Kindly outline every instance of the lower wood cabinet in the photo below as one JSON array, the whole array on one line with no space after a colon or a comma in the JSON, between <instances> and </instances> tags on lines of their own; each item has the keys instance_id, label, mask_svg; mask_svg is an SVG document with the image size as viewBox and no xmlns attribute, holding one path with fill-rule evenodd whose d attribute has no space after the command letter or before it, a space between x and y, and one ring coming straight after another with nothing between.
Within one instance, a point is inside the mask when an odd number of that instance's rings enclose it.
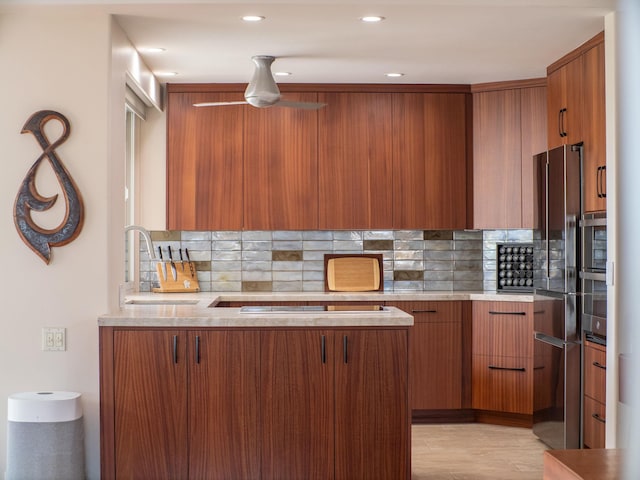
<instances>
[{"instance_id":1,"label":"lower wood cabinet","mask_svg":"<svg viewBox=\"0 0 640 480\"><path fill-rule=\"evenodd\" d=\"M583 421L584 428L583 441L585 447L592 448L605 448L606 412L606 347L600 345L592 342L586 341L584 345L584 386L583 409L584 416Z\"/></svg>"},{"instance_id":2,"label":"lower wood cabinet","mask_svg":"<svg viewBox=\"0 0 640 480\"><path fill-rule=\"evenodd\" d=\"M408 400L408 329L221 329L135 328L101 327L101 479L294 479L369 479L410 479L410 414Z\"/></svg>"},{"instance_id":3,"label":"lower wood cabinet","mask_svg":"<svg viewBox=\"0 0 640 480\"><path fill-rule=\"evenodd\" d=\"M410 403L412 410L426 410L459 409L463 408L463 384L465 380L463 373L463 310L461 301L442 301L438 302L400 302L388 303L414 316L414 325L410 331L409 374L411 389Z\"/></svg>"},{"instance_id":4,"label":"lower wood cabinet","mask_svg":"<svg viewBox=\"0 0 640 480\"><path fill-rule=\"evenodd\" d=\"M473 301L473 309L472 342L473 346L472 373L472 404L474 409L498 412L529 415L533 415L533 377L534 373L533 336L533 303L510 302Z\"/></svg>"}]
</instances>

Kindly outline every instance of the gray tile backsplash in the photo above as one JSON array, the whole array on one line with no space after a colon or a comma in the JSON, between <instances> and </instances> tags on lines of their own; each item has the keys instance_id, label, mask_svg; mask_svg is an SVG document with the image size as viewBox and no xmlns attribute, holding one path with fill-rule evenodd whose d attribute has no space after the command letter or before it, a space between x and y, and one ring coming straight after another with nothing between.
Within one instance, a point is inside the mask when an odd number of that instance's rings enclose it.
<instances>
[{"instance_id":1,"label":"gray tile backsplash","mask_svg":"<svg viewBox=\"0 0 640 480\"><path fill-rule=\"evenodd\" d=\"M200 291L224 291L229 292L252 291L324 291L324 253L378 253L383 255L385 291L496 290L496 244L503 242L532 242L535 234L530 230L434 231L412 230L376 230L372 231L257 231L171 232L161 231L151 232L155 250L161 245L165 251L168 244L175 250L188 248L192 260L197 262ZM145 250L140 248L140 291L149 291L158 284L156 271Z\"/></svg>"}]
</instances>

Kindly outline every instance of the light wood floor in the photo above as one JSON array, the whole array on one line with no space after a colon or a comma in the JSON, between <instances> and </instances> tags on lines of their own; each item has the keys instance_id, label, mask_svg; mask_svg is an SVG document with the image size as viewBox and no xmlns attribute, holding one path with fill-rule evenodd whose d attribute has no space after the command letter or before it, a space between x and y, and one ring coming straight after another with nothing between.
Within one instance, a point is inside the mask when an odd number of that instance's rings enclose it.
<instances>
[{"instance_id":1,"label":"light wood floor","mask_svg":"<svg viewBox=\"0 0 640 480\"><path fill-rule=\"evenodd\" d=\"M547 448L529 429L481 424L446 424L442 425L412 425L412 480L541 480L543 471L543 453Z\"/></svg>"}]
</instances>

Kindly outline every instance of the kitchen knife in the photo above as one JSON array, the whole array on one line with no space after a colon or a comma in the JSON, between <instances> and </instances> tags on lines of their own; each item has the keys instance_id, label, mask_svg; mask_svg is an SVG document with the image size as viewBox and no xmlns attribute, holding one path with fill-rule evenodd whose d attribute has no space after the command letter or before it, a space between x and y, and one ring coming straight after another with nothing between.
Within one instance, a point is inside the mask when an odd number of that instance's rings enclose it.
<instances>
[{"instance_id":1,"label":"kitchen knife","mask_svg":"<svg viewBox=\"0 0 640 480\"><path fill-rule=\"evenodd\" d=\"M171 246L169 244L168 249L169 257L170 261L173 279L175 282L177 279L177 270L174 262L173 259Z\"/></svg>"},{"instance_id":2,"label":"kitchen knife","mask_svg":"<svg viewBox=\"0 0 640 480\"><path fill-rule=\"evenodd\" d=\"M192 263L190 259L189 253L187 248L185 248L185 254L190 268L191 278L194 278L195 276L194 268Z\"/></svg>"},{"instance_id":3,"label":"kitchen knife","mask_svg":"<svg viewBox=\"0 0 640 480\"><path fill-rule=\"evenodd\" d=\"M184 261L182 250L183 249L179 249L180 261L183 274L185 270Z\"/></svg>"},{"instance_id":4,"label":"kitchen knife","mask_svg":"<svg viewBox=\"0 0 640 480\"><path fill-rule=\"evenodd\" d=\"M163 277L164 275L163 281L166 281L167 279L167 272L166 265L163 258L162 247L160 246L158 246L159 258L160 259L163 272Z\"/></svg>"}]
</instances>

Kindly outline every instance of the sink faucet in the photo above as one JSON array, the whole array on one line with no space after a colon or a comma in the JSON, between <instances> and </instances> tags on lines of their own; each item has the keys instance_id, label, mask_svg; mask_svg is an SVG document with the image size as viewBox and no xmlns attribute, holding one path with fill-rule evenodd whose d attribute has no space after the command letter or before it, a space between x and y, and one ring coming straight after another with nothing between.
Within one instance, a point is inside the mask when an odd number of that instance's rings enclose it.
<instances>
[{"instance_id":1,"label":"sink faucet","mask_svg":"<svg viewBox=\"0 0 640 480\"><path fill-rule=\"evenodd\" d=\"M130 231L138 231L144 238L149 256L151 260L159 260L155 255L150 234L145 228L135 225L130 225L125 227L125 234Z\"/></svg>"}]
</instances>

